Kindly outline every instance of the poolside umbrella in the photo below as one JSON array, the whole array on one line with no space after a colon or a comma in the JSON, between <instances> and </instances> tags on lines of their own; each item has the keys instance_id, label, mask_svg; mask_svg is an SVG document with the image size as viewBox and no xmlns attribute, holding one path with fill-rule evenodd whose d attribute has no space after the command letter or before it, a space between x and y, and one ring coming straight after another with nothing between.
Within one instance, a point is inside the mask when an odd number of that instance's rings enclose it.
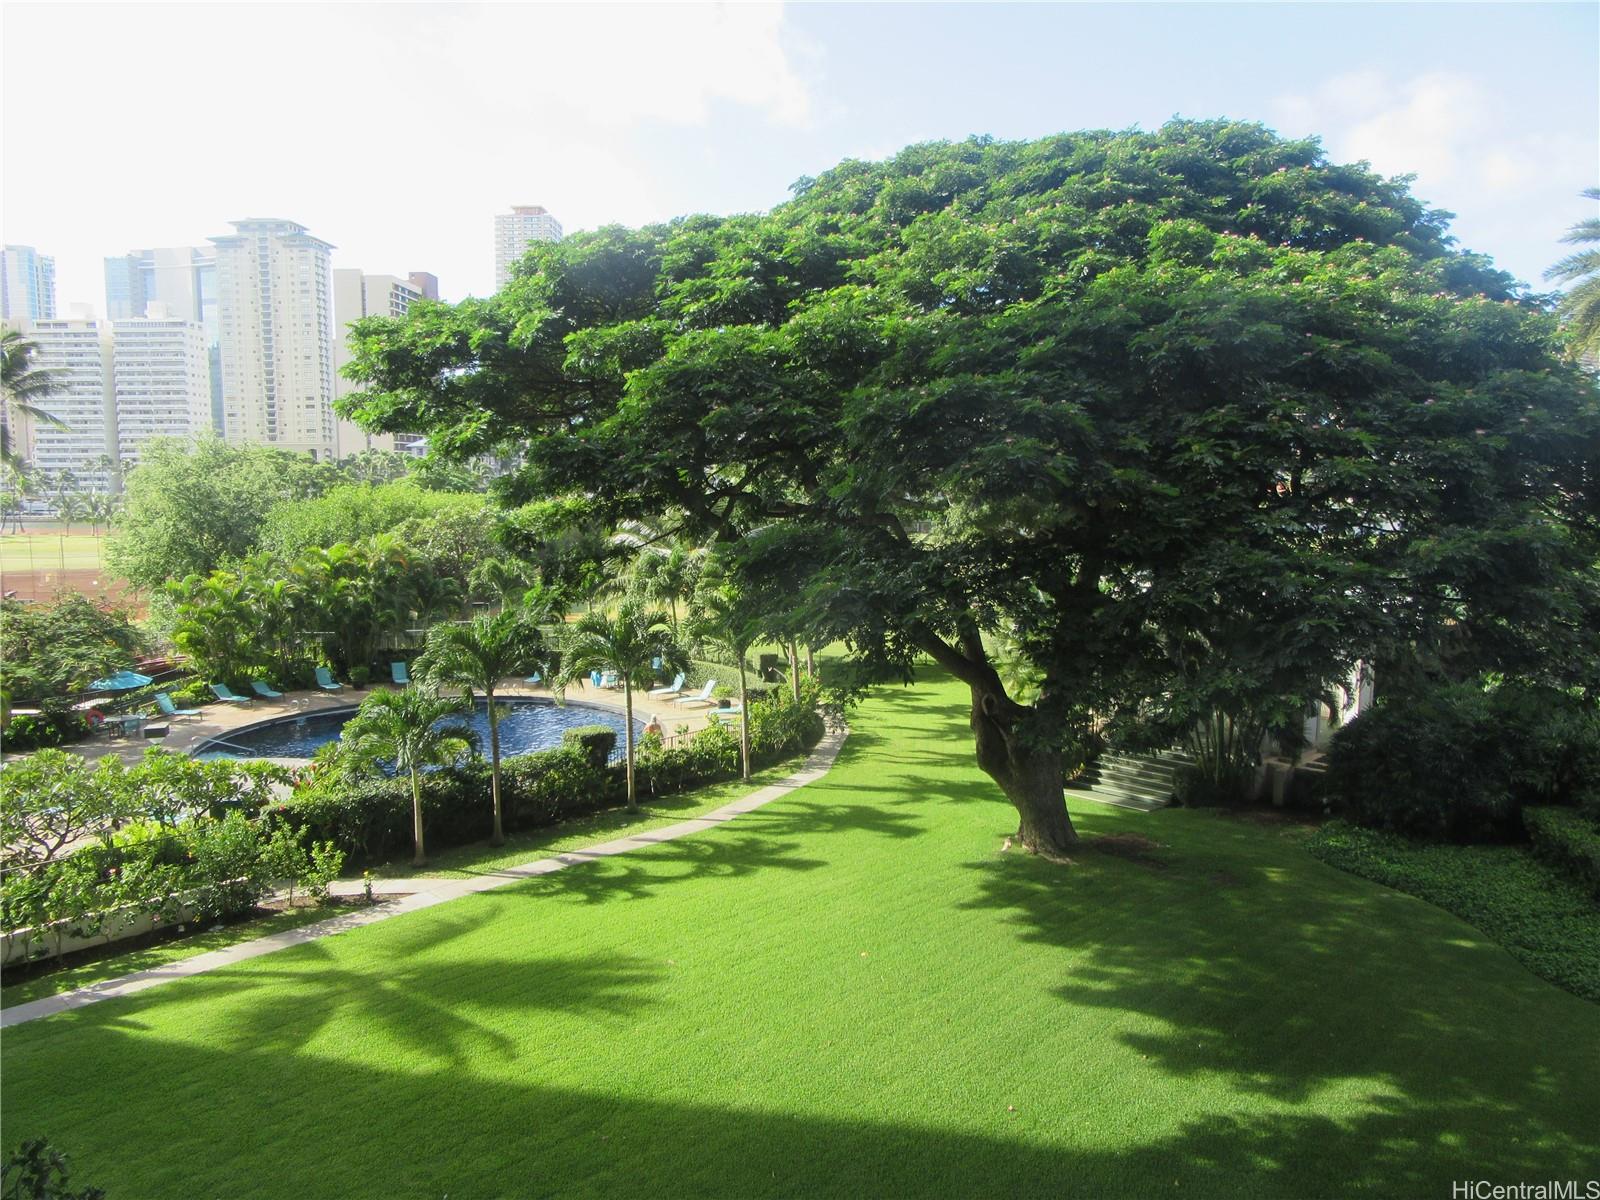
<instances>
[{"instance_id":1,"label":"poolside umbrella","mask_svg":"<svg viewBox=\"0 0 1600 1200\"><path fill-rule=\"evenodd\" d=\"M129 690L145 686L153 682L151 677L128 670L122 670L106 678L93 681L90 686L93 690L108 691Z\"/></svg>"}]
</instances>

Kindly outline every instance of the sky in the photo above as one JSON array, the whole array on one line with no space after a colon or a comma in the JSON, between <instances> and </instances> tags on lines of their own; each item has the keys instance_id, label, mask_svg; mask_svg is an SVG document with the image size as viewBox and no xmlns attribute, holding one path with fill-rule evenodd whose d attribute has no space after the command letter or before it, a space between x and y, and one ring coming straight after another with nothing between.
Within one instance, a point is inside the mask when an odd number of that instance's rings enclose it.
<instances>
[{"instance_id":1,"label":"sky","mask_svg":"<svg viewBox=\"0 0 1600 1200\"><path fill-rule=\"evenodd\" d=\"M1367 160L1385 175L1414 174L1417 196L1454 213L1453 234L1533 286L1563 251L1560 234L1598 208L1579 193L1600 183L1600 4L721 4L717 5L81 4L60 1L0 8L0 65L3 69L3 238L56 257L59 311L78 301L104 312L103 258L138 248L201 244L244 217L288 217L335 246L332 265L388 274L433 271L447 300L493 290L492 216L516 204L543 204L571 231L619 222L634 226L691 212L754 212L784 201L792 183L850 157L880 159L911 143L984 134L1012 140L1084 128L1155 128L1170 117L1255 119L1288 136L1318 135L1334 161Z\"/></svg>"}]
</instances>

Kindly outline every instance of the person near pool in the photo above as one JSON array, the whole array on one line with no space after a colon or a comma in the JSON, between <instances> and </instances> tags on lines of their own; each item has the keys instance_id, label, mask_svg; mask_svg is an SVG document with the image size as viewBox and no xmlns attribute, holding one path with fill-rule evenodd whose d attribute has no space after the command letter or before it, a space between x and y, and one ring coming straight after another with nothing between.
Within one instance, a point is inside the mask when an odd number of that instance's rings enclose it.
<instances>
[{"instance_id":1,"label":"person near pool","mask_svg":"<svg viewBox=\"0 0 1600 1200\"><path fill-rule=\"evenodd\" d=\"M647 737L652 736L658 737L663 736L664 731L660 721L658 715L652 713L648 722L644 728L643 735Z\"/></svg>"}]
</instances>

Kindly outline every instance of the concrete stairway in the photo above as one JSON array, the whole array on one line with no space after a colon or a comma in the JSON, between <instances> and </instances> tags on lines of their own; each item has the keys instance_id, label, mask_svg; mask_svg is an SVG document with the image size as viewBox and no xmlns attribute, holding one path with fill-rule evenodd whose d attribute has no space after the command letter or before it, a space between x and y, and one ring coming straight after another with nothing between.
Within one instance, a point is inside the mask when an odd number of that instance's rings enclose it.
<instances>
[{"instance_id":1,"label":"concrete stairway","mask_svg":"<svg viewBox=\"0 0 1600 1200\"><path fill-rule=\"evenodd\" d=\"M1146 812L1173 804L1178 770L1193 762L1192 756L1183 751L1173 749L1145 755L1131 755L1108 751L1078 779L1067 785L1068 799L1081 798Z\"/></svg>"}]
</instances>

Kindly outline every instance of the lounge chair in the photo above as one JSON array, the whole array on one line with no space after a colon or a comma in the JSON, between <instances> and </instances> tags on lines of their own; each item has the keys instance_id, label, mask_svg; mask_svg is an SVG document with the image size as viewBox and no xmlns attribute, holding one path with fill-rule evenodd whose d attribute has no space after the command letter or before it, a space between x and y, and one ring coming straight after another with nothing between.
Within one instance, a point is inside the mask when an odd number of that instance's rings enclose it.
<instances>
[{"instance_id":1,"label":"lounge chair","mask_svg":"<svg viewBox=\"0 0 1600 1200\"><path fill-rule=\"evenodd\" d=\"M596 688L600 687L602 683L602 673L596 669L590 672L588 679L590 684Z\"/></svg>"},{"instance_id":2,"label":"lounge chair","mask_svg":"<svg viewBox=\"0 0 1600 1200\"><path fill-rule=\"evenodd\" d=\"M532 675L525 678L524 682L529 685L536 686L542 684L542 675L536 672Z\"/></svg>"},{"instance_id":3,"label":"lounge chair","mask_svg":"<svg viewBox=\"0 0 1600 1200\"><path fill-rule=\"evenodd\" d=\"M334 691L343 690L343 685L333 679L328 667L323 666L315 667L315 675L318 686L323 690Z\"/></svg>"},{"instance_id":4,"label":"lounge chair","mask_svg":"<svg viewBox=\"0 0 1600 1200\"><path fill-rule=\"evenodd\" d=\"M162 713L169 718L186 717L192 717L201 715L201 710L190 708L178 708L173 701L168 693L164 692L155 693L155 702Z\"/></svg>"},{"instance_id":5,"label":"lounge chair","mask_svg":"<svg viewBox=\"0 0 1600 1200\"><path fill-rule=\"evenodd\" d=\"M263 681L251 679L250 686L257 696L269 699L283 698L284 693L273 688Z\"/></svg>"},{"instance_id":6,"label":"lounge chair","mask_svg":"<svg viewBox=\"0 0 1600 1200\"><path fill-rule=\"evenodd\" d=\"M613 671L603 672L599 685L604 688L613 689L620 689L622 686L617 672Z\"/></svg>"},{"instance_id":7,"label":"lounge chair","mask_svg":"<svg viewBox=\"0 0 1600 1200\"><path fill-rule=\"evenodd\" d=\"M675 676L670 685L656 688L649 690L648 697L660 697L676 695L681 693L685 680L685 674L681 672Z\"/></svg>"},{"instance_id":8,"label":"lounge chair","mask_svg":"<svg viewBox=\"0 0 1600 1200\"><path fill-rule=\"evenodd\" d=\"M212 683L207 685L218 700L228 703L248 705L252 702L251 698L239 695L231 691L226 684Z\"/></svg>"},{"instance_id":9,"label":"lounge chair","mask_svg":"<svg viewBox=\"0 0 1600 1200\"><path fill-rule=\"evenodd\" d=\"M716 679L710 679L705 684L701 691L692 695L675 697L674 702L678 704L712 704L712 692L716 685Z\"/></svg>"},{"instance_id":10,"label":"lounge chair","mask_svg":"<svg viewBox=\"0 0 1600 1200\"><path fill-rule=\"evenodd\" d=\"M733 708L723 709L719 708L711 710L708 716L711 722L716 724L737 722L744 719L745 713L742 708Z\"/></svg>"},{"instance_id":11,"label":"lounge chair","mask_svg":"<svg viewBox=\"0 0 1600 1200\"><path fill-rule=\"evenodd\" d=\"M397 686L409 686L412 681L409 675L407 664L402 661L393 661L391 665L391 679Z\"/></svg>"}]
</instances>

